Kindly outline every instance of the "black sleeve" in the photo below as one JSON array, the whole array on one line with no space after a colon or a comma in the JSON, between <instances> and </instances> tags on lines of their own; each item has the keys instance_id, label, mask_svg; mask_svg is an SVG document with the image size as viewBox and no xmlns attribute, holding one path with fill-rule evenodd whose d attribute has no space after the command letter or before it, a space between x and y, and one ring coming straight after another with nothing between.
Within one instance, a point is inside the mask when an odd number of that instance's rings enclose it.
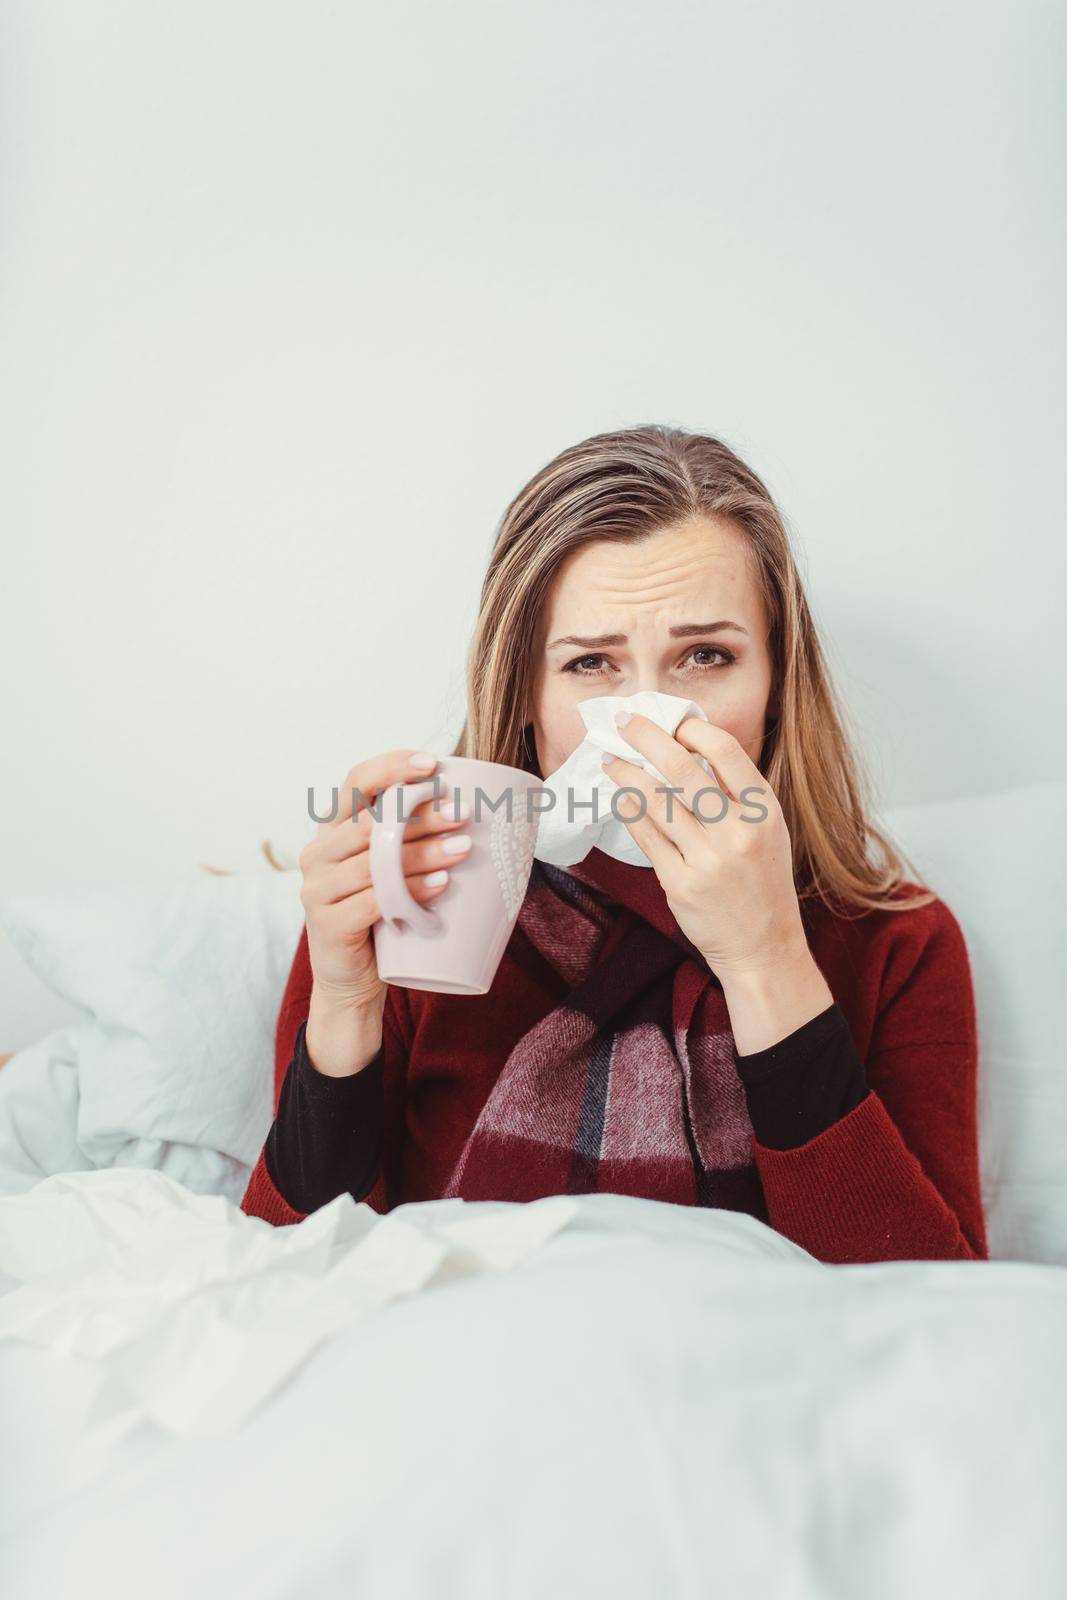
<instances>
[{"instance_id":1,"label":"black sleeve","mask_svg":"<svg viewBox=\"0 0 1067 1600\"><path fill-rule=\"evenodd\" d=\"M307 1215L347 1190L358 1202L374 1187L381 1163L384 1115L383 1082L383 1048L359 1073L339 1078L320 1073L308 1058L305 1039L306 1023L302 1023L294 1040L293 1055L282 1084L276 1116L265 1141L264 1156L267 1171L276 1189L293 1208Z\"/></svg>"},{"instance_id":2,"label":"black sleeve","mask_svg":"<svg viewBox=\"0 0 1067 1600\"><path fill-rule=\"evenodd\" d=\"M841 1119L865 1098L868 1090L865 1067L855 1048L846 1017L835 1002L778 1043L763 1050L742 1056L734 1050L734 1060L746 1094L752 1129L759 1143L771 1149L788 1150L806 1143Z\"/></svg>"}]
</instances>

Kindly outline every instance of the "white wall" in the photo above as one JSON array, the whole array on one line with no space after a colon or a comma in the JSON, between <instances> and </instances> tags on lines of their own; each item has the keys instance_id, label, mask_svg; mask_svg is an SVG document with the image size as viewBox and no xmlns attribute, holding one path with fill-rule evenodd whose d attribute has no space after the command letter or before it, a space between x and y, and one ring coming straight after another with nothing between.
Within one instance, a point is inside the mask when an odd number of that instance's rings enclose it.
<instances>
[{"instance_id":1,"label":"white wall","mask_svg":"<svg viewBox=\"0 0 1067 1600\"><path fill-rule=\"evenodd\" d=\"M794 530L816 612L887 804L960 795L1066 775L1062 650L1064 435L1063 15L1050 0L888 5L462 1L384 6L316 0L9 0L2 12L0 135L4 196L0 280L4 702L0 894L79 888L195 864L251 865L261 838L298 847L307 835L306 786L339 782L355 758L398 743L447 748L462 720L462 665L491 534L508 499L557 450L604 428L659 420L722 434L769 480ZM3 948L0 1051L70 1014Z\"/></svg>"}]
</instances>

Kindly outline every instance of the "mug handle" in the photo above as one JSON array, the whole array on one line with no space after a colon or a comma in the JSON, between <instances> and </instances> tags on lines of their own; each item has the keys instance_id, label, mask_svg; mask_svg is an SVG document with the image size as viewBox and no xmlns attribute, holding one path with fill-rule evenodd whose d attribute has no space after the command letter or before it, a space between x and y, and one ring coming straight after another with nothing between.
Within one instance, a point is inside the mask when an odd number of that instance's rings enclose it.
<instances>
[{"instance_id":1,"label":"mug handle","mask_svg":"<svg viewBox=\"0 0 1067 1600\"><path fill-rule=\"evenodd\" d=\"M401 854L406 823L412 820L412 813L424 800L441 793L439 783L434 778L414 783L397 782L383 793L380 820L373 817L369 848L369 868L382 919L398 932L397 923L401 919L415 930L429 932L439 929L442 923L434 911L416 901L407 887L403 871ZM403 795L402 814L398 804L398 795Z\"/></svg>"}]
</instances>

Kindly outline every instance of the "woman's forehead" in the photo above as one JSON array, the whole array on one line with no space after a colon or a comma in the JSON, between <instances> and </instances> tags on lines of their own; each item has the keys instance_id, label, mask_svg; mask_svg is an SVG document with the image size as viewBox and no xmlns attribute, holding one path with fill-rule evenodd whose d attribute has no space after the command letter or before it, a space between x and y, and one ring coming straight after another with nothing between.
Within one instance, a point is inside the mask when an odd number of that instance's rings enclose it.
<instances>
[{"instance_id":1,"label":"woman's forehead","mask_svg":"<svg viewBox=\"0 0 1067 1600\"><path fill-rule=\"evenodd\" d=\"M592 541L574 552L559 569L546 599L545 618L547 643L561 635L607 631L608 625L628 615L632 626L645 632L654 617L665 631L673 621L707 625L730 618L755 633L762 622L762 600L745 538L732 524L703 522L666 530L630 544L606 539Z\"/></svg>"}]
</instances>

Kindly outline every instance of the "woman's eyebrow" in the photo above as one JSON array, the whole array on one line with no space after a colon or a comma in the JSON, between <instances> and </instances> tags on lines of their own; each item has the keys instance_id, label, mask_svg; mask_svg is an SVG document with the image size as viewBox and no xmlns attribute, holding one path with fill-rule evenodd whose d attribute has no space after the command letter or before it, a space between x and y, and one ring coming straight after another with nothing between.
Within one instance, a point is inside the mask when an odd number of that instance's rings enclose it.
<instances>
[{"instance_id":1,"label":"woman's eyebrow","mask_svg":"<svg viewBox=\"0 0 1067 1600\"><path fill-rule=\"evenodd\" d=\"M669 635L673 638L682 638L722 631L734 631L747 636L749 631L736 621L724 619L715 622L682 624L669 628ZM585 637L572 635L559 638L551 642L546 648L551 649L561 645L582 647L589 649L611 646L624 645L627 641L628 636L616 633Z\"/></svg>"}]
</instances>

